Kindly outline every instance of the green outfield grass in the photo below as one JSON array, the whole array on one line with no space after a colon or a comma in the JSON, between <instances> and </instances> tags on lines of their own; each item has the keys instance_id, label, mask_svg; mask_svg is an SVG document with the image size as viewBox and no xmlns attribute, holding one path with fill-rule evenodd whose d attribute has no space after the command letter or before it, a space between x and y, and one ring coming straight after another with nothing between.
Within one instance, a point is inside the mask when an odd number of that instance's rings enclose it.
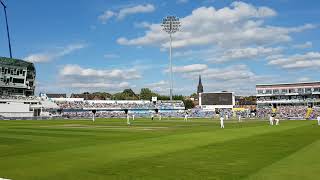
<instances>
[{"instance_id":1,"label":"green outfield grass","mask_svg":"<svg viewBox=\"0 0 320 180\"><path fill-rule=\"evenodd\" d=\"M170 179L174 180L187 179L195 180L202 179L221 179L230 180L234 179L293 180L315 180L320 178L320 128L315 121L282 121L280 126L269 126L267 121L258 121L250 120L240 123L233 121L227 121L224 129L220 129L217 121L206 119L195 119L187 123L180 119L167 119L160 121L156 120L152 122L148 119L136 119L129 128L126 124L126 119L97 119L95 123L88 120L1 121L0 122L0 177L15 180L56 180L73 179L77 180L142 179Z\"/></svg>"}]
</instances>

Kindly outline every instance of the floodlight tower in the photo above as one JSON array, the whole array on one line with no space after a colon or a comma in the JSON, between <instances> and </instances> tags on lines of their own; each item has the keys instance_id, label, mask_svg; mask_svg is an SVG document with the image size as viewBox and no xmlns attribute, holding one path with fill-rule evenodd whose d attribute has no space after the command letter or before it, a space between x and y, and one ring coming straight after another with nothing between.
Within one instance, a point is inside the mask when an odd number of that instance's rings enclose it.
<instances>
[{"instance_id":1,"label":"floodlight tower","mask_svg":"<svg viewBox=\"0 0 320 180\"><path fill-rule=\"evenodd\" d=\"M10 56L11 59L12 57L11 44L10 40L10 36L8 22L6 8L7 8L5 4L4 4L2 0L0 0L0 2L4 9L6 24L7 35L8 41Z\"/></svg>"},{"instance_id":2,"label":"floodlight tower","mask_svg":"<svg viewBox=\"0 0 320 180\"><path fill-rule=\"evenodd\" d=\"M168 16L164 18L161 25L164 31L168 33L170 38L170 47L169 54L170 72L170 101L172 101L173 82L172 67L172 34L178 31L181 25L178 17L174 16Z\"/></svg>"}]
</instances>

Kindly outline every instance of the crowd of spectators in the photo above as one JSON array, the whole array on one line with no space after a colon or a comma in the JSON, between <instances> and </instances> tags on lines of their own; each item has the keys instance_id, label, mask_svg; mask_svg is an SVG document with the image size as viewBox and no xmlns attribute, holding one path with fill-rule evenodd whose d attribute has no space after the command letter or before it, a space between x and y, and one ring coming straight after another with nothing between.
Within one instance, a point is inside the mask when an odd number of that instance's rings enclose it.
<instances>
[{"instance_id":1,"label":"crowd of spectators","mask_svg":"<svg viewBox=\"0 0 320 180\"><path fill-rule=\"evenodd\" d=\"M27 101L34 100L39 100L39 98L35 96L19 96L21 95L13 96L15 95L9 96L5 95L1 95L0 98L0 99L11 100Z\"/></svg>"},{"instance_id":2,"label":"crowd of spectators","mask_svg":"<svg viewBox=\"0 0 320 180\"><path fill-rule=\"evenodd\" d=\"M277 109L278 115L279 113L280 118L287 119L301 119L306 117L307 111L307 106L279 106Z\"/></svg>"},{"instance_id":3,"label":"crowd of spectators","mask_svg":"<svg viewBox=\"0 0 320 180\"><path fill-rule=\"evenodd\" d=\"M275 113L282 119L303 119L307 118L312 119L316 119L320 114L320 108L318 107L313 107L309 117L307 117L308 113L308 107L306 106L278 106ZM266 107L262 108L258 108L257 111L257 117L260 118L268 118L273 112L271 107Z\"/></svg>"},{"instance_id":4,"label":"crowd of spectators","mask_svg":"<svg viewBox=\"0 0 320 180\"><path fill-rule=\"evenodd\" d=\"M181 101L167 102L159 101L155 103L148 101L138 102L140 103L134 102L128 102L124 103L120 102L99 102L79 101L64 101L62 102L56 102L61 109L112 109L184 109L184 103Z\"/></svg>"},{"instance_id":5,"label":"crowd of spectators","mask_svg":"<svg viewBox=\"0 0 320 180\"><path fill-rule=\"evenodd\" d=\"M263 108L257 108L257 112L256 114L258 118L267 118L272 114L272 110L271 107L265 107Z\"/></svg>"},{"instance_id":6,"label":"crowd of spectators","mask_svg":"<svg viewBox=\"0 0 320 180\"><path fill-rule=\"evenodd\" d=\"M124 111L97 111L95 115L96 117L113 118L119 118L126 117L126 115ZM81 111L79 112L64 112L62 113L62 117L73 118L89 118L93 116L93 113L90 111Z\"/></svg>"},{"instance_id":7,"label":"crowd of spectators","mask_svg":"<svg viewBox=\"0 0 320 180\"><path fill-rule=\"evenodd\" d=\"M237 118L239 115L243 118L248 118L252 117L251 113L245 112L237 112L235 113L230 110L220 111L221 112L209 111L205 111L198 109L193 109L191 110L177 110L169 111L163 110L165 111L159 111L157 114L156 112L152 110L140 111L135 111L133 110L128 112L129 116L142 117L147 118L152 116L157 117L167 118L168 117L178 117L182 118L183 117L187 114L189 118L218 118L220 117L220 113L226 116L226 114L229 118L233 118L235 114ZM92 111L86 111L83 110L79 111L72 111L62 112L62 116L64 117L71 118L91 118L93 115ZM94 117L109 118L124 118L127 116L124 111L97 111Z\"/></svg>"},{"instance_id":8,"label":"crowd of spectators","mask_svg":"<svg viewBox=\"0 0 320 180\"><path fill-rule=\"evenodd\" d=\"M61 112L64 117L79 118L85 118L92 117L92 113L89 109L97 109L96 117L127 117L123 109L129 109L129 114L133 115L133 114L137 117L150 117L152 114L157 115L164 117L184 117L187 112L189 117L212 117L216 116L220 114L228 115L228 117L237 116L246 117L250 117L254 116L258 118L265 119L270 118L268 117L274 113L271 107L258 107L256 113L251 113L246 111L238 112L234 112L230 109L217 109L215 112L211 111L204 111L199 108L195 108L189 111L184 111L184 105L183 101L157 101L156 103L149 101L131 101L133 102L128 101L124 102L124 101L103 101L90 101L84 100L82 101L71 101L55 102L61 110ZM320 114L320 107L313 107L308 115L308 106L300 106L278 106L276 109L276 113L279 118L284 119L303 119L307 118L312 119L316 119ZM11 100L25 101L40 100L41 98L34 96L9 96L1 95L0 99ZM155 109L159 110L159 114L155 114ZM116 110L114 111L105 111L107 110ZM146 110L144 111L138 111L140 110Z\"/></svg>"},{"instance_id":9,"label":"crowd of spectators","mask_svg":"<svg viewBox=\"0 0 320 180\"><path fill-rule=\"evenodd\" d=\"M198 111L200 110L194 111L186 111L181 110L177 111L164 111L156 113L155 111L130 111L128 112L129 116L135 115L133 116L138 117L152 117L150 116L160 117L160 116L164 118L169 117L184 117L187 112L188 116L188 117L195 118L205 118L214 117L215 113L212 111ZM93 115L92 111L69 111L65 112L61 112L63 117L72 118L91 118ZM95 117L108 118L122 118L126 117L125 111L97 111L95 115Z\"/></svg>"}]
</instances>

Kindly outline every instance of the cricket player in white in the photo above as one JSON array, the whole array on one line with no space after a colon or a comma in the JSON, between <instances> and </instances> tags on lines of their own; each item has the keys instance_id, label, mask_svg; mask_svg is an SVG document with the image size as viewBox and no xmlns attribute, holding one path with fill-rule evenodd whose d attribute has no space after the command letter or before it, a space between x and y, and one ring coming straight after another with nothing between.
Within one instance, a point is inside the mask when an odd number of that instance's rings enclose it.
<instances>
[{"instance_id":1,"label":"cricket player in white","mask_svg":"<svg viewBox=\"0 0 320 180\"><path fill-rule=\"evenodd\" d=\"M221 128L224 128L224 118L222 114L220 117L220 124Z\"/></svg>"},{"instance_id":2,"label":"cricket player in white","mask_svg":"<svg viewBox=\"0 0 320 180\"><path fill-rule=\"evenodd\" d=\"M133 114L132 116L132 120L135 120L135 115Z\"/></svg>"},{"instance_id":3,"label":"cricket player in white","mask_svg":"<svg viewBox=\"0 0 320 180\"><path fill-rule=\"evenodd\" d=\"M241 122L241 115L239 113L238 118L238 122Z\"/></svg>"},{"instance_id":4,"label":"cricket player in white","mask_svg":"<svg viewBox=\"0 0 320 180\"><path fill-rule=\"evenodd\" d=\"M227 113L225 116L227 121L229 117Z\"/></svg>"},{"instance_id":5,"label":"cricket player in white","mask_svg":"<svg viewBox=\"0 0 320 180\"><path fill-rule=\"evenodd\" d=\"M320 114L317 118L318 121L318 125L320 125Z\"/></svg>"},{"instance_id":6,"label":"cricket player in white","mask_svg":"<svg viewBox=\"0 0 320 180\"><path fill-rule=\"evenodd\" d=\"M127 116L127 125L130 125L130 117L128 113Z\"/></svg>"},{"instance_id":7,"label":"cricket player in white","mask_svg":"<svg viewBox=\"0 0 320 180\"><path fill-rule=\"evenodd\" d=\"M184 119L185 122L189 121L188 120L188 113L186 113Z\"/></svg>"},{"instance_id":8,"label":"cricket player in white","mask_svg":"<svg viewBox=\"0 0 320 180\"><path fill-rule=\"evenodd\" d=\"M273 118L271 114L269 120L270 121L270 125L273 125Z\"/></svg>"},{"instance_id":9,"label":"cricket player in white","mask_svg":"<svg viewBox=\"0 0 320 180\"><path fill-rule=\"evenodd\" d=\"M162 118L161 114L159 114L159 120L163 119Z\"/></svg>"},{"instance_id":10,"label":"cricket player in white","mask_svg":"<svg viewBox=\"0 0 320 180\"><path fill-rule=\"evenodd\" d=\"M275 119L276 125L279 125L279 121L281 121L277 118Z\"/></svg>"}]
</instances>

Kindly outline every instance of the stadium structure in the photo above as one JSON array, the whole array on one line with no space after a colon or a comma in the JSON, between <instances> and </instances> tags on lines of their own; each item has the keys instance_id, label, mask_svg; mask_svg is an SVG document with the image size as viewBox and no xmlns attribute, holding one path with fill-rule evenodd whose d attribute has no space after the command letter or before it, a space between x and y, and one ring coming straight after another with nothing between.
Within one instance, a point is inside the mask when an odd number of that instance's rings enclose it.
<instances>
[{"instance_id":1,"label":"stadium structure","mask_svg":"<svg viewBox=\"0 0 320 180\"><path fill-rule=\"evenodd\" d=\"M256 85L257 106L257 110L258 116L265 116L266 114L275 113L281 117L287 119L302 119L306 118L309 119L313 119L317 116L319 112L320 100L320 82L305 82L303 83L294 83L272 84L262 84Z\"/></svg>"},{"instance_id":2,"label":"stadium structure","mask_svg":"<svg viewBox=\"0 0 320 180\"><path fill-rule=\"evenodd\" d=\"M51 102L46 98L34 96L35 86L36 70L33 63L27 62L22 60L10 58L0 57L0 118L24 118L45 117L52 116L52 112L53 113L57 111L58 107L55 103Z\"/></svg>"},{"instance_id":3,"label":"stadium structure","mask_svg":"<svg viewBox=\"0 0 320 180\"><path fill-rule=\"evenodd\" d=\"M127 114L133 114L137 117L145 117L155 115L166 117L184 117L186 111L183 101L165 101L157 100L155 97L149 100L106 100L88 99L81 97L69 97L65 94L48 94L42 93L38 96L34 95L35 90L36 70L34 64L32 63L17 59L1 57L0 66L0 119L19 119L27 118L40 119L56 117L73 118L91 118L93 114L98 117L126 117ZM320 114L320 82L299 83L285 84L272 84L256 85L256 93L257 111L237 103L233 92L203 92L203 87L200 75L197 89L198 97L197 101L198 105L197 107L188 111L189 117L213 117L221 112L230 114L229 117L237 115L248 117L256 116L262 118L266 118L272 114L278 114L281 119L313 119ZM250 103L250 107L255 106Z\"/></svg>"},{"instance_id":4,"label":"stadium structure","mask_svg":"<svg viewBox=\"0 0 320 180\"><path fill-rule=\"evenodd\" d=\"M320 106L320 82L308 82L306 83L276 84L272 84L256 85L257 106L262 107L274 105L292 105L305 106L309 105L314 106Z\"/></svg>"},{"instance_id":5,"label":"stadium structure","mask_svg":"<svg viewBox=\"0 0 320 180\"><path fill-rule=\"evenodd\" d=\"M94 110L97 117L126 117L126 113L133 114L137 117L145 117L153 115L160 115L164 117L169 116L183 116L185 109L183 101L163 101L159 100L155 101L147 100L86 100L83 98L73 98L51 98L51 100L57 104L60 108L62 116L68 118L78 118L91 117Z\"/></svg>"},{"instance_id":6,"label":"stadium structure","mask_svg":"<svg viewBox=\"0 0 320 180\"><path fill-rule=\"evenodd\" d=\"M34 95L36 71L34 66L33 63L27 62L22 60L2 57L0 57L0 95L17 95L30 96Z\"/></svg>"}]
</instances>

